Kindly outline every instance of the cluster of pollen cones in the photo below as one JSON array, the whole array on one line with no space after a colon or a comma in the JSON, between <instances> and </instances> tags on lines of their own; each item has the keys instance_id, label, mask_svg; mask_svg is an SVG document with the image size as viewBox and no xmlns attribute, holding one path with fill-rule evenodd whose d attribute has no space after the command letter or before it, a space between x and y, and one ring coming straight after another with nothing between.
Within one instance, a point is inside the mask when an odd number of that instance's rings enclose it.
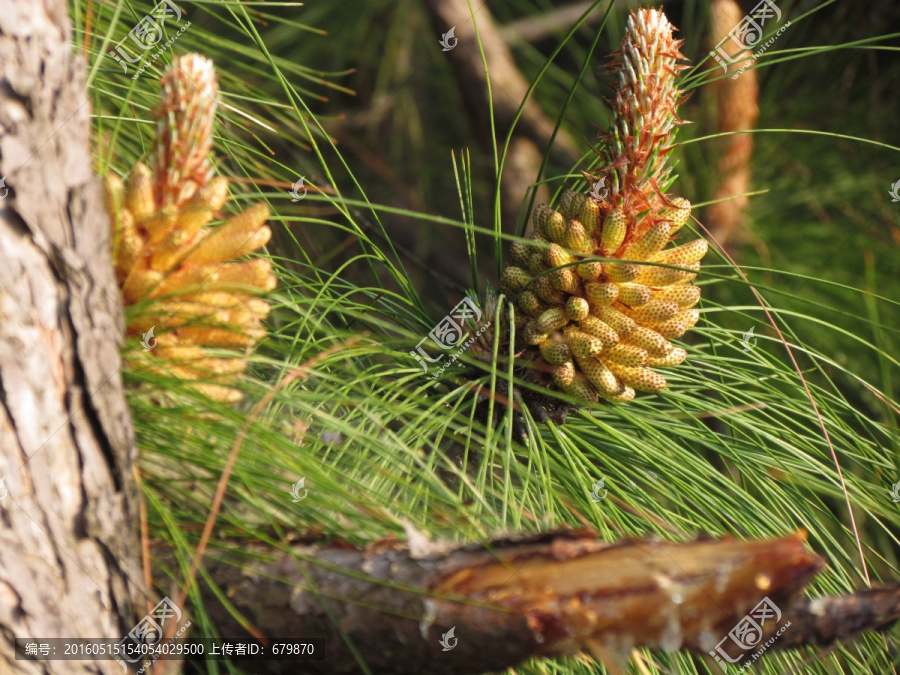
<instances>
[{"instance_id":1,"label":"cluster of pollen cones","mask_svg":"<svg viewBox=\"0 0 900 675\"><path fill-rule=\"evenodd\" d=\"M265 223L269 215L267 205L256 204L218 224L210 226L228 199L228 179L213 176L210 158L217 91L215 72L212 61L191 53L176 60L163 77L153 169L142 163L135 164L124 183L111 173L106 182L106 205L111 219L114 267L128 313L126 336L144 336L143 350L135 346L129 357L142 360L151 371L196 383L196 387L215 400L230 402L241 399L241 393L229 385L246 368L248 351L266 334L261 321L269 314L269 304L257 296L277 286L269 261L261 258L232 262L266 245L272 233Z\"/></svg>"},{"instance_id":2,"label":"cluster of pollen cones","mask_svg":"<svg viewBox=\"0 0 900 675\"><path fill-rule=\"evenodd\" d=\"M703 238L665 249L673 234L685 224L691 211L687 200L677 198L654 215L646 215L642 222L650 220L642 235L624 244L629 229L622 209L605 209L589 195L565 191L560 212L541 204L534 213L534 244L514 243L511 253L515 265L505 268L501 288L515 297L516 306L524 316L520 323L523 343L536 349L558 388L583 400L596 401L600 397L615 401L631 401L636 390L656 392L666 389L666 379L650 367L679 365L686 357L686 351L668 341L681 336L698 322L699 312L694 307L700 298L700 288L689 283L695 276L708 245ZM592 257L620 258L624 262L599 262ZM659 265L640 265L641 260Z\"/></svg>"},{"instance_id":3,"label":"cluster of pollen cones","mask_svg":"<svg viewBox=\"0 0 900 675\"><path fill-rule=\"evenodd\" d=\"M564 191L558 211L540 204L533 214L534 230L530 243L516 242L511 247L512 264L504 270L500 288L515 300L518 330L537 377L576 398L593 402L601 398L622 403L633 399L636 391L659 392L668 386L665 377L652 368L677 365L686 359L686 350L671 344L697 323L700 288L691 284L709 247L703 238L671 247L669 243L690 218L691 206L686 199L664 195L660 187L670 181L665 159L673 147L674 127L682 122L674 115L681 96L674 84L682 55L663 12L642 9L630 16L625 37L614 64L619 75L612 130L606 135L605 166L600 172L608 189L601 200L590 194Z\"/></svg>"}]
</instances>

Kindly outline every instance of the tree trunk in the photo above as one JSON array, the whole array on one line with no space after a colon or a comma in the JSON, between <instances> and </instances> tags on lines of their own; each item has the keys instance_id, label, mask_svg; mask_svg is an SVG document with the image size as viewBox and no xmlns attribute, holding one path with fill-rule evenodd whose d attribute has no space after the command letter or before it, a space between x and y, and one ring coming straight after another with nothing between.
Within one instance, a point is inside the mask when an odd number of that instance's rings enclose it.
<instances>
[{"instance_id":1,"label":"tree trunk","mask_svg":"<svg viewBox=\"0 0 900 675\"><path fill-rule=\"evenodd\" d=\"M14 638L87 637L121 638L133 625L131 606L140 572L136 530L136 492L132 469L134 454L133 432L122 389L119 350L123 319L108 248L109 223L103 207L99 181L92 171L89 150L89 112L83 59L73 54L65 0L0 0L0 194L0 438L0 672L122 673L114 661L15 661Z\"/></svg>"}]
</instances>

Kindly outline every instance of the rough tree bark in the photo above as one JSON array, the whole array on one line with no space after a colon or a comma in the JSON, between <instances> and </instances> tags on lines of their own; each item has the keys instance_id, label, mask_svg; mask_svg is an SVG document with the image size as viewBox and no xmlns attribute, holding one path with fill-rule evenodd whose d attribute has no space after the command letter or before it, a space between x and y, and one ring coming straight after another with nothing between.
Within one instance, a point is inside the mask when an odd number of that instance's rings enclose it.
<instances>
[{"instance_id":1,"label":"rough tree bark","mask_svg":"<svg viewBox=\"0 0 900 675\"><path fill-rule=\"evenodd\" d=\"M72 53L70 25L64 0L0 0L0 177L5 178L0 196L0 428L0 672L122 673L113 661L15 661L14 637L122 637L133 625L131 610L140 576L136 521L136 491L132 472L133 432L121 385L119 349L123 320L108 248L109 223L102 204L100 182L92 172L89 149L89 110L83 61Z\"/></svg>"}]
</instances>

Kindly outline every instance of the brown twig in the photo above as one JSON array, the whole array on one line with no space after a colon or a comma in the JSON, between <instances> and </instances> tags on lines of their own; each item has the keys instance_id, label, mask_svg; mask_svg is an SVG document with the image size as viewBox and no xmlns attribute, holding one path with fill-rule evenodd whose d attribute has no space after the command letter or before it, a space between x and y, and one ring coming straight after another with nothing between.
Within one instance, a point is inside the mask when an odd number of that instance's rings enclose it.
<instances>
[{"instance_id":1,"label":"brown twig","mask_svg":"<svg viewBox=\"0 0 900 675\"><path fill-rule=\"evenodd\" d=\"M515 222L522 200L538 173L543 150L547 149L560 161L569 165L581 155L577 143L565 132L560 130L552 143L555 125L529 93L529 83L520 72L486 5L477 6L474 17L466 0L425 0L435 30L441 35L454 26L458 46L446 52L467 110L482 147L493 153L494 138L503 139L514 121L519 106L524 102L523 110L510 140L509 151L501 182L502 220ZM542 188L538 201L548 201L546 189ZM483 56L479 48L479 38Z\"/></svg>"},{"instance_id":2,"label":"brown twig","mask_svg":"<svg viewBox=\"0 0 900 675\"><path fill-rule=\"evenodd\" d=\"M149 530L147 518L146 500L143 491L142 479L140 471L137 465L133 465L133 470L138 491L139 505L140 536L141 540L142 558L142 564L144 575L144 580L145 586L148 590L153 588L153 579L151 562L150 557L150 549ZM153 606L153 604L149 596L146 598L147 612L149 614Z\"/></svg>"},{"instance_id":3,"label":"brown twig","mask_svg":"<svg viewBox=\"0 0 900 675\"><path fill-rule=\"evenodd\" d=\"M92 32L93 8L93 0L88 0L85 12L85 23L83 35L84 37L84 57L86 62L89 62L90 58L90 48Z\"/></svg>"},{"instance_id":4,"label":"brown twig","mask_svg":"<svg viewBox=\"0 0 900 675\"><path fill-rule=\"evenodd\" d=\"M586 0L554 8L544 13L513 21L500 27L498 31L500 35L508 45L512 46L539 41L556 33L566 31L594 4L593 0ZM600 22L605 12L606 8L605 3L596 7L594 11L585 18L584 26ZM620 10L630 7L636 7L641 4L640 0L616 0L616 9ZM660 5L671 0L658 0L655 4Z\"/></svg>"}]
</instances>

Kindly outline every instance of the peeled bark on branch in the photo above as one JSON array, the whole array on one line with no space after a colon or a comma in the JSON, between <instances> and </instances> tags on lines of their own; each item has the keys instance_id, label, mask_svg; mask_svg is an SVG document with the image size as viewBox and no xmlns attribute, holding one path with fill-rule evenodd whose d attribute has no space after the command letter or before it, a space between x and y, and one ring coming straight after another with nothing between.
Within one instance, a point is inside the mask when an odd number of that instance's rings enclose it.
<instances>
[{"instance_id":1,"label":"peeled bark on branch","mask_svg":"<svg viewBox=\"0 0 900 675\"><path fill-rule=\"evenodd\" d=\"M838 628L833 608L852 609L856 598L791 599L823 567L820 559L805 549L803 534L765 541L705 540L682 544L651 540L604 544L590 532L582 531L494 541L485 546L448 547L427 542L414 534L411 548L391 542L360 550L338 546L296 546L288 555L278 553L274 562L217 562L210 570L231 602L266 637L325 637L325 661L303 662L304 672L354 673L363 671L347 644L352 644L369 670L384 673L475 673L501 670L534 656L555 656L587 650L599 658L617 660L638 646L708 652L765 596L784 609L784 620L795 621L778 646L794 646L849 637L861 631L883 627L897 618L900 589L885 590L867 610L871 592L866 591ZM225 635L246 635L236 622L211 595L208 609ZM268 662L264 673L288 673L297 668L296 662ZM445 651L440 640L452 629L456 644Z\"/></svg>"},{"instance_id":2,"label":"peeled bark on branch","mask_svg":"<svg viewBox=\"0 0 900 675\"><path fill-rule=\"evenodd\" d=\"M89 151L89 111L83 61L73 55L66 3L62 0L3 2L0 21L0 171L6 185L0 189L0 368L0 673L55 673L122 672L113 662L66 661L14 661L14 637L121 637L131 628L132 579L139 579L135 489L132 473L133 433L119 375L122 316L108 249L109 224L103 208L99 181L92 172Z\"/></svg>"}]
</instances>

